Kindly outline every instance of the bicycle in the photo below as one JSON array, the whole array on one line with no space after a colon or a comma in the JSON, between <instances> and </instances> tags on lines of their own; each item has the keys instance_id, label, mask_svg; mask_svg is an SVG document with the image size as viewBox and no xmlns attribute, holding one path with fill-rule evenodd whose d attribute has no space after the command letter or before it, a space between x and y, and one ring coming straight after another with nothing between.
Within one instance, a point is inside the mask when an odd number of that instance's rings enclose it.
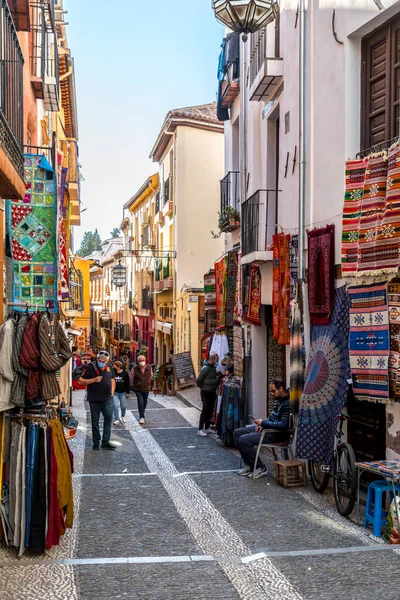
<instances>
[{"instance_id":1,"label":"bicycle","mask_svg":"<svg viewBox=\"0 0 400 600\"><path fill-rule=\"evenodd\" d=\"M309 460L309 469L311 482L316 492L323 494L328 485L331 474L333 478L333 487L336 506L339 513L343 516L348 516L353 510L355 504L357 492L357 474L355 464L355 454L351 445L346 442L342 442L344 422L350 418L347 414L342 412L338 417L339 425L335 435L335 445L332 465L325 465L319 461Z\"/></svg>"}]
</instances>

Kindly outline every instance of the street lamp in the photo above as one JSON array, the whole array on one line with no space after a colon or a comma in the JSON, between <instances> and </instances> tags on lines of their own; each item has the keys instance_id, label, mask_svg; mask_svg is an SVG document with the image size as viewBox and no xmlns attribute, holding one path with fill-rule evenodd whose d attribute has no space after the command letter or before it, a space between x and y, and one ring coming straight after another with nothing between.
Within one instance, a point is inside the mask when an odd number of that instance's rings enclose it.
<instances>
[{"instance_id":1,"label":"street lamp","mask_svg":"<svg viewBox=\"0 0 400 600\"><path fill-rule=\"evenodd\" d=\"M279 11L279 4L274 0L212 0L212 7L218 21L228 28L235 32L245 34L246 38L248 33L253 33L264 27L275 19Z\"/></svg>"},{"instance_id":2,"label":"street lamp","mask_svg":"<svg viewBox=\"0 0 400 600\"><path fill-rule=\"evenodd\" d=\"M114 266L111 270L111 274L112 282L117 288L121 288L125 286L127 282L127 270L126 266L122 265L120 260L119 259L118 265Z\"/></svg>"}]
</instances>

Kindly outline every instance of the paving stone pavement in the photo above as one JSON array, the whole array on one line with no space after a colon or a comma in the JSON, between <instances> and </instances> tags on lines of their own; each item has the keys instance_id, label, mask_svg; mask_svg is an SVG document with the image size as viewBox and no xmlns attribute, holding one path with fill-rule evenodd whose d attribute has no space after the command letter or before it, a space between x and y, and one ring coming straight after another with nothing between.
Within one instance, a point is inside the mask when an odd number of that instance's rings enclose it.
<instances>
[{"instance_id":1,"label":"paving stone pavement","mask_svg":"<svg viewBox=\"0 0 400 600\"><path fill-rule=\"evenodd\" d=\"M74 394L74 411L79 419L78 436L70 443L75 456L74 493L76 504L76 523L59 545L41 557L27 552L20 561L12 550L0 546L0 600L110 600L116 598L131 600L354 600L399 599L400 555L353 522L338 515L329 495L321 497L309 489L284 490L276 485L272 474L255 481L235 476L239 461L237 453L218 444L215 435L200 439L196 434L199 411L176 398L166 397L150 398L144 427L139 426L136 398L129 398L126 426L113 426L112 439L117 446L116 452L92 451L89 408L80 391ZM267 462L272 473L272 461Z\"/></svg>"}]
</instances>

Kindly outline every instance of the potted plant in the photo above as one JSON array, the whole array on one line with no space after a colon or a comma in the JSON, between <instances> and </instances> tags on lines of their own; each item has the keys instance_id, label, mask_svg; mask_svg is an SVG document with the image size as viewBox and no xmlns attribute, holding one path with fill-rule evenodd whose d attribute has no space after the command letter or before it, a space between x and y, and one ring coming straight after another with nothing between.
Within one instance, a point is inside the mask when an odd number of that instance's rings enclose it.
<instances>
[{"instance_id":1,"label":"potted plant","mask_svg":"<svg viewBox=\"0 0 400 600\"><path fill-rule=\"evenodd\" d=\"M237 228L240 223L240 213L234 207L230 206L226 206L223 210L218 213L219 218L218 223L220 231L228 231Z\"/></svg>"}]
</instances>

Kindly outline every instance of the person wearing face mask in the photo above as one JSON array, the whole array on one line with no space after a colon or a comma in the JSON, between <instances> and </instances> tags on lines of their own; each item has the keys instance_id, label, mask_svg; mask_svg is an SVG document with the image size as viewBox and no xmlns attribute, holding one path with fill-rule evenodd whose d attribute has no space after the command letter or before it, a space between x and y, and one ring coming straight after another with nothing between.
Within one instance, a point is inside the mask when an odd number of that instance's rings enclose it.
<instances>
[{"instance_id":1,"label":"person wearing face mask","mask_svg":"<svg viewBox=\"0 0 400 600\"><path fill-rule=\"evenodd\" d=\"M138 365L133 368L130 373L130 381L132 388L135 392L137 397L139 414L140 419L139 421L140 425L145 423L145 411L150 390L151 381L153 377L152 367L146 364L146 357L141 354L138 358Z\"/></svg>"},{"instance_id":2,"label":"person wearing face mask","mask_svg":"<svg viewBox=\"0 0 400 600\"><path fill-rule=\"evenodd\" d=\"M113 368L109 362L109 353L102 349L97 355L97 359L88 365L85 371L79 380L79 384L87 387L87 399L90 406L92 426L93 450L99 450L100 440L102 449L113 450L117 448L110 442L112 421L113 417L113 398L115 390L115 374ZM99 424L101 413L104 417L103 434L101 441L100 427Z\"/></svg>"}]
</instances>

